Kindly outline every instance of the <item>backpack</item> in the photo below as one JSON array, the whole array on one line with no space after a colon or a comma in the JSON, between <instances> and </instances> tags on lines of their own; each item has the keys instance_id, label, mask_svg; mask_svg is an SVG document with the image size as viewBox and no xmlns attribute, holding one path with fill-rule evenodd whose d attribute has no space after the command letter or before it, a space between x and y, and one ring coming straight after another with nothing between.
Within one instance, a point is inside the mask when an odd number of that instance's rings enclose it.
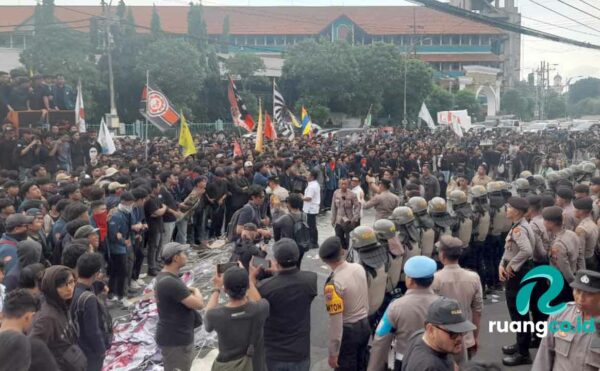
<instances>
[{"instance_id":1,"label":"backpack","mask_svg":"<svg viewBox=\"0 0 600 371\"><path fill-rule=\"evenodd\" d=\"M96 298L97 300L98 311L100 318L101 330L103 334L104 340L108 350L111 346L113 341L114 336L113 331L113 322L112 317L106 306L101 304L98 298ZM92 292L88 291L84 291L78 298L74 312L75 317L73 321L77 329L77 332L79 332L79 313L82 312L85 307L86 301L95 296Z\"/></svg>"},{"instance_id":2,"label":"backpack","mask_svg":"<svg viewBox=\"0 0 600 371\"><path fill-rule=\"evenodd\" d=\"M249 206L252 210L253 216L255 212L254 208L246 204L241 208L234 212L229 223L227 227L226 233L227 241L231 242L234 241L237 235L236 232L236 228L238 224L239 218L240 215L243 209Z\"/></svg>"},{"instance_id":3,"label":"backpack","mask_svg":"<svg viewBox=\"0 0 600 371\"><path fill-rule=\"evenodd\" d=\"M288 214L293 222L293 238L296 242L300 250L306 252L311 248L310 231L306 220L306 216L303 212L300 218L296 219L290 214Z\"/></svg>"}]
</instances>

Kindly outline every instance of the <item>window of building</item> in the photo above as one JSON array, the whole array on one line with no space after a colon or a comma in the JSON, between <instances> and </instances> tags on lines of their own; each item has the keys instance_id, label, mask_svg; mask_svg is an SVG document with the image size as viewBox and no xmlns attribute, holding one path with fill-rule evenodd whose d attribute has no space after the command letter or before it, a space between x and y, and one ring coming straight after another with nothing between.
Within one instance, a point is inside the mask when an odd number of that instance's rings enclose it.
<instances>
[{"instance_id":1,"label":"window of building","mask_svg":"<svg viewBox=\"0 0 600 371\"><path fill-rule=\"evenodd\" d=\"M10 38L11 34L9 33L0 33L0 47L3 47L7 48L11 46L10 43Z\"/></svg>"},{"instance_id":2,"label":"window of building","mask_svg":"<svg viewBox=\"0 0 600 371\"><path fill-rule=\"evenodd\" d=\"M449 35L445 35L443 36L442 37L442 45L450 45L451 43L451 36Z\"/></svg>"},{"instance_id":3,"label":"window of building","mask_svg":"<svg viewBox=\"0 0 600 371\"><path fill-rule=\"evenodd\" d=\"M471 35L470 38L470 45L480 45L480 39L479 35Z\"/></svg>"},{"instance_id":4,"label":"window of building","mask_svg":"<svg viewBox=\"0 0 600 371\"><path fill-rule=\"evenodd\" d=\"M437 35L435 36L431 36L431 44L429 45L440 45L441 41L441 36Z\"/></svg>"},{"instance_id":5,"label":"window of building","mask_svg":"<svg viewBox=\"0 0 600 371\"><path fill-rule=\"evenodd\" d=\"M275 38L272 36L267 36L265 37L266 39L266 45L274 45L275 43Z\"/></svg>"},{"instance_id":6,"label":"window of building","mask_svg":"<svg viewBox=\"0 0 600 371\"><path fill-rule=\"evenodd\" d=\"M433 39L431 37L427 37L422 39L422 43L420 44L425 45L433 45Z\"/></svg>"},{"instance_id":7,"label":"window of building","mask_svg":"<svg viewBox=\"0 0 600 371\"><path fill-rule=\"evenodd\" d=\"M460 36L458 35L453 35L451 38L451 45L460 45Z\"/></svg>"},{"instance_id":8,"label":"window of building","mask_svg":"<svg viewBox=\"0 0 600 371\"><path fill-rule=\"evenodd\" d=\"M481 36L481 45L490 45L491 41L491 40L490 36Z\"/></svg>"}]
</instances>

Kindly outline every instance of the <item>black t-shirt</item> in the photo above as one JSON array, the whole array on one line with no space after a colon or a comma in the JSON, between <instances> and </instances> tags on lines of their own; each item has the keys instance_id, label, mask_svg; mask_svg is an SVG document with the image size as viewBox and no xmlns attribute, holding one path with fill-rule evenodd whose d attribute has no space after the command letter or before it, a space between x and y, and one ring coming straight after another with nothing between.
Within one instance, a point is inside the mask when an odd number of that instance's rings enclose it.
<instances>
[{"instance_id":1,"label":"black t-shirt","mask_svg":"<svg viewBox=\"0 0 600 371\"><path fill-rule=\"evenodd\" d=\"M294 227L295 221L300 219L302 217L302 213L297 213L291 214L291 213L280 216L277 220L276 219L273 223L274 240L277 241L283 238L294 238Z\"/></svg>"},{"instance_id":2,"label":"black t-shirt","mask_svg":"<svg viewBox=\"0 0 600 371\"><path fill-rule=\"evenodd\" d=\"M33 110L41 110L46 108L43 101L43 97L51 97L51 91L49 87L45 84L41 84L40 86L34 87L32 92L31 92L29 97L30 107Z\"/></svg>"},{"instance_id":3,"label":"black t-shirt","mask_svg":"<svg viewBox=\"0 0 600 371\"><path fill-rule=\"evenodd\" d=\"M311 303L317 295L317 276L315 272L301 271L295 268L292 270L279 272L276 276L260 281L258 289L262 297L269 302L270 314L264 328L264 340L266 353L269 359L284 362L295 362L307 359L310 355L310 328L311 324L310 317Z\"/></svg>"},{"instance_id":4,"label":"black t-shirt","mask_svg":"<svg viewBox=\"0 0 600 371\"><path fill-rule=\"evenodd\" d=\"M409 344L402 363L402 371L454 371L454 363L451 357L447 354L438 352L429 347L422 339L424 330L419 330L413 334L409 340Z\"/></svg>"},{"instance_id":5,"label":"black t-shirt","mask_svg":"<svg viewBox=\"0 0 600 371\"><path fill-rule=\"evenodd\" d=\"M157 299L157 303L159 318L156 333L156 341L159 346L185 346L193 343L194 339L194 310L185 306L181 301L191 295L189 288L176 276L167 272L159 272L156 278L155 295Z\"/></svg>"},{"instance_id":6,"label":"black t-shirt","mask_svg":"<svg viewBox=\"0 0 600 371\"><path fill-rule=\"evenodd\" d=\"M148 226L149 232L162 231L163 223L162 217L153 217L152 214L162 207L162 203L159 198L151 197L144 203L144 210L145 216Z\"/></svg>"},{"instance_id":7,"label":"black t-shirt","mask_svg":"<svg viewBox=\"0 0 600 371\"><path fill-rule=\"evenodd\" d=\"M166 204L169 209L178 210L178 205L172 193L166 188L162 186L160 193L159 198L162 203ZM177 219L173 214L168 211L163 215L162 220L166 223L171 222L175 222Z\"/></svg>"}]
</instances>

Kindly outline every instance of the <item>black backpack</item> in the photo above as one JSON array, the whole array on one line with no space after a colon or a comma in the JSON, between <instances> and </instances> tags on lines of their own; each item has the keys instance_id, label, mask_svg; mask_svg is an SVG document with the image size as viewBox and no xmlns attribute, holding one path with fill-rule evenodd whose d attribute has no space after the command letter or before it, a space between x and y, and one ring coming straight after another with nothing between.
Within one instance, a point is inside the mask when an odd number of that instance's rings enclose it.
<instances>
[{"instance_id":1,"label":"black backpack","mask_svg":"<svg viewBox=\"0 0 600 371\"><path fill-rule=\"evenodd\" d=\"M98 308L98 314L100 317L101 330L103 334L104 340L107 345L107 349L111 347L114 338L113 327L113 320L111 315L106 306L101 303L99 298L96 296L96 300ZM82 313L85 307L87 301L95 296L92 292L88 291L83 291L75 304L74 313L74 323L77 329L77 332L79 332L79 319L80 313Z\"/></svg>"},{"instance_id":2,"label":"black backpack","mask_svg":"<svg viewBox=\"0 0 600 371\"><path fill-rule=\"evenodd\" d=\"M293 238L296 242L300 250L306 252L311 248L310 231L307 222L306 218L306 214L302 213L300 218L296 219L295 217L288 213L293 222Z\"/></svg>"},{"instance_id":3,"label":"black backpack","mask_svg":"<svg viewBox=\"0 0 600 371\"><path fill-rule=\"evenodd\" d=\"M251 207L253 216L255 212L254 208L246 204L241 208L234 212L229 223L227 227L226 233L227 241L231 242L235 240L236 234L236 228L238 224L239 218L240 215L242 210L247 207Z\"/></svg>"}]
</instances>

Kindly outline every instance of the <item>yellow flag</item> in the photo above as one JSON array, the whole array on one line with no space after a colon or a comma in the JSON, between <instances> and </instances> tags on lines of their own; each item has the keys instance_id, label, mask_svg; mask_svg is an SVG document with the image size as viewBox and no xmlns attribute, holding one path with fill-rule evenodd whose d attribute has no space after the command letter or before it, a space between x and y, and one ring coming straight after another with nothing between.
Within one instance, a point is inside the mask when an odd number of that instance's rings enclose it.
<instances>
[{"instance_id":1,"label":"yellow flag","mask_svg":"<svg viewBox=\"0 0 600 371\"><path fill-rule=\"evenodd\" d=\"M186 157L197 153L197 152L190 130L188 126L185 118L183 114L181 114L180 133L179 140L179 144L184 150L183 156Z\"/></svg>"},{"instance_id":2,"label":"yellow flag","mask_svg":"<svg viewBox=\"0 0 600 371\"><path fill-rule=\"evenodd\" d=\"M264 152L263 151L264 131L263 127L262 112L262 102L260 98L259 101L259 110L258 121L256 137L255 150L260 153Z\"/></svg>"}]
</instances>

